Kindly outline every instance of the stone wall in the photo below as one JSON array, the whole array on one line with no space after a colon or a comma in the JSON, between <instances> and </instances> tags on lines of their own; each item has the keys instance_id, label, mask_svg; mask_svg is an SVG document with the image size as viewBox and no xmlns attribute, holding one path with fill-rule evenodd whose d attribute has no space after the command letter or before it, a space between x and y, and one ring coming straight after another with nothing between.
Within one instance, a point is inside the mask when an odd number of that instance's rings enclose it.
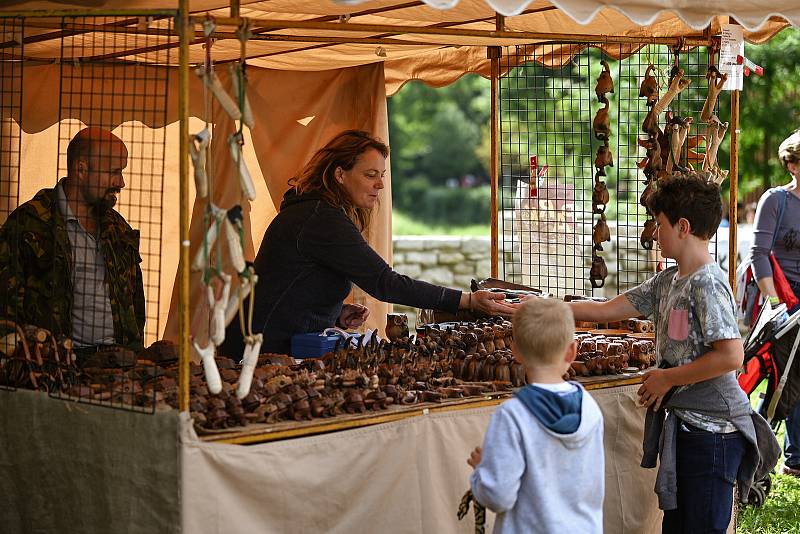
<instances>
[{"instance_id":1,"label":"stone wall","mask_svg":"<svg viewBox=\"0 0 800 534\"><path fill-rule=\"evenodd\" d=\"M394 269L400 273L436 284L461 289L468 289L473 278L480 280L489 276L491 272L491 243L489 237L435 236L396 236L393 241Z\"/></svg>"},{"instance_id":2,"label":"stone wall","mask_svg":"<svg viewBox=\"0 0 800 534\"><path fill-rule=\"evenodd\" d=\"M472 278L479 280L491 276L491 241L489 237L438 236L395 236L393 240L393 269L402 274L439 285L465 290L469 290ZM409 325L413 328L416 322L416 310L405 306L395 305L393 311L409 315Z\"/></svg>"}]
</instances>

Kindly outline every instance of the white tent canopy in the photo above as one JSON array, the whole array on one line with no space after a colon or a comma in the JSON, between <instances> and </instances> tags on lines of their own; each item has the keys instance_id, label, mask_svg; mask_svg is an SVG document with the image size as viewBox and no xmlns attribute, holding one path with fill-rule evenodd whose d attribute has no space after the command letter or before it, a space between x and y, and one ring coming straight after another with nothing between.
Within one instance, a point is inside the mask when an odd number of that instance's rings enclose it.
<instances>
[{"instance_id":1,"label":"white tent canopy","mask_svg":"<svg viewBox=\"0 0 800 534\"><path fill-rule=\"evenodd\" d=\"M562 12L581 24L588 24L605 9L612 8L622 13L632 21L643 26L653 24L664 12L676 15L690 27L698 30L707 27L716 17L721 15L733 17L748 30L756 30L772 17L783 18L795 26L800 26L800 2L787 2L777 7L774 2L765 0L714 0L702 2L681 2L673 0L652 1L622 0L601 1L597 0L554 0L550 2ZM519 15L531 4L533 0L484 0L492 9L505 16ZM458 4L460 0L423 0L426 4L439 9L450 9ZM364 2L357 0L349 2L342 1L343 4L356 4Z\"/></svg>"}]
</instances>

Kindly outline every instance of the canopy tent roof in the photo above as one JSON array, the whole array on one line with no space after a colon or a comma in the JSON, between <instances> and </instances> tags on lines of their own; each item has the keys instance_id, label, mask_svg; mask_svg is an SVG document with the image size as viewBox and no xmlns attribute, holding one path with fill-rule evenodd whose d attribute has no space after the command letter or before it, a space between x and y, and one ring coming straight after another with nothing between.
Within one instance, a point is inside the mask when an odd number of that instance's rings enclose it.
<instances>
[{"instance_id":1,"label":"canopy tent roof","mask_svg":"<svg viewBox=\"0 0 800 534\"><path fill-rule=\"evenodd\" d=\"M790 24L800 25L800 1L793 0L780 7L765 0L716 0L689 3L672 0L436 0L414 1L403 0L351 1L278 0L250 2L241 1L240 16L251 19L253 36L245 48L249 66L281 70L316 71L383 62L389 95L410 79L420 79L433 86L449 84L467 71L489 76L490 68L485 46L574 42L589 43L603 47L611 57L625 57L648 42L672 42L683 37L688 44L706 42L732 17L746 28L745 37L751 42L762 42ZM93 51L89 59L119 60L149 63L164 61L163 49L177 47L168 16L145 23L133 15L129 19L79 20L71 29L80 30L64 37L60 17L26 19L24 56L31 60L53 61L73 40L81 49ZM201 63L205 57L200 21L207 13L217 21L213 58L218 62L239 60L240 47L230 15L230 2L218 0L190 0L190 10L197 18L195 39L190 49L190 62ZM13 0L5 2L0 11L81 9L123 15L151 9L166 10L177 8L177 0ZM503 31L498 31L496 11L512 15L502 20ZM129 34L145 33L146 41L128 38ZM548 56L563 61L566 56L555 51ZM92 31L90 24L108 26L101 31ZM176 65L178 54L170 54L169 61ZM582 45L571 47L575 53Z\"/></svg>"}]
</instances>

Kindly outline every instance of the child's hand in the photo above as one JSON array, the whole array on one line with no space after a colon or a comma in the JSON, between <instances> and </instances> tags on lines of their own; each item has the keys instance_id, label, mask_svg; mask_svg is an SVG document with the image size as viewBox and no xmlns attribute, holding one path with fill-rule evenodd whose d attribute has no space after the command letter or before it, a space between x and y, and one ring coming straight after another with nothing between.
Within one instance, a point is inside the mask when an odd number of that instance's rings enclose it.
<instances>
[{"instance_id":1,"label":"child's hand","mask_svg":"<svg viewBox=\"0 0 800 534\"><path fill-rule=\"evenodd\" d=\"M644 373L642 385L637 392L639 396L639 402L641 406L650 407L655 411L659 409L663 398L673 386L669 378L669 372L665 369L654 369Z\"/></svg>"},{"instance_id":2,"label":"child's hand","mask_svg":"<svg viewBox=\"0 0 800 534\"><path fill-rule=\"evenodd\" d=\"M482 451L481 447L476 447L472 452L469 459L468 458L467 462L474 470L481 461Z\"/></svg>"}]
</instances>

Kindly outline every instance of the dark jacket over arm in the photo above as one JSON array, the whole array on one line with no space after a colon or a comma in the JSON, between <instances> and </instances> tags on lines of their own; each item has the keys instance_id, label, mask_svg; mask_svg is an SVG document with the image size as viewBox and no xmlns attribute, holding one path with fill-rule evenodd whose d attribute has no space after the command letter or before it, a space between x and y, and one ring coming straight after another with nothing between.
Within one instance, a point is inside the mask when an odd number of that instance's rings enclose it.
<instances>
[{"instance_id":1,"label":"dark jacket over arm","mask_svg":"<svg viewBox=\"0 0 800 534\"><path fill-rule=\"evenodd\" d=\"M354 283L376 299L411 306L457 312L461 292L413 279L395 272L370 246L344 211L329 204L316 192L298 196L291 189L285 196L279 213L268 228L255 261L255 269L260 278L256 287L253 329L264 333L263 352L289 353L291 335L296 333L317 332L333 326ZM238 359L242 346L238 323L236 318L227 332L223 353Z\"/></svg>"}]
</instances>

